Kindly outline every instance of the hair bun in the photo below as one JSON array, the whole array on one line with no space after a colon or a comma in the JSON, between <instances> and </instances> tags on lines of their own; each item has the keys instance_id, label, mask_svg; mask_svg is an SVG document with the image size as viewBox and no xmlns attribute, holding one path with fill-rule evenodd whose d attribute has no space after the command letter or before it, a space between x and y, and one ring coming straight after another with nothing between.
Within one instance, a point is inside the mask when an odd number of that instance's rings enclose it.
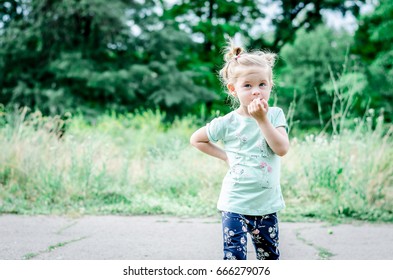
<instances>
[{"instance_id":1,"label":"hair bun","mask_svg":"<svg viewBox=\"0 0 393 280\"><path fill-rule=\"evenodd\" d=\"M272 68L274 67L276 61L277 55L273 53L269 52L265 52L264 51L263 56L267 64Z\"/></svg>"},{"instance_id":2,"label":"hair bun","mask_svg":"<svg viewBox=\"0 0 393 280\"><path fill-rule=\"evenodd\" d=\"M232 38L229 38L227 41L227 45L224 49L225 55L224 54L224 59L227 63L241 54L244 53L244 49L242 47L236 46L235 45Z\"/></svg>"}]
</instances>

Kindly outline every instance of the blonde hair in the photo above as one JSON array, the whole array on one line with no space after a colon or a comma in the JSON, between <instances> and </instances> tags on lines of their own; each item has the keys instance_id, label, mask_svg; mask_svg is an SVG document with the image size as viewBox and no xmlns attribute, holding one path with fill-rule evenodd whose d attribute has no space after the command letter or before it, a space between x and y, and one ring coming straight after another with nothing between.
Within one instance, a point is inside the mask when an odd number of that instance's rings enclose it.
<instances>
[{"instance_id":1,"label":"blonde hair","mask_svg":"<svg viewBox=\"0 0 393 280\"><path fill-rule=\"evenodd\" d=\"M225 63L223 67L219 72L220 79L225 87L230 83L235 83L237 78L239 77L239 73L238 68L246 66L260 66L266 68L268 72L272 86L274 85L272 68L273 69L276 59L277 55L269 51L253 51L249 52L245 51L242 47L236 46L231 38L227 42L227 46L223 48L224 55L224 59Z\"/></svg>"}]
</instances>

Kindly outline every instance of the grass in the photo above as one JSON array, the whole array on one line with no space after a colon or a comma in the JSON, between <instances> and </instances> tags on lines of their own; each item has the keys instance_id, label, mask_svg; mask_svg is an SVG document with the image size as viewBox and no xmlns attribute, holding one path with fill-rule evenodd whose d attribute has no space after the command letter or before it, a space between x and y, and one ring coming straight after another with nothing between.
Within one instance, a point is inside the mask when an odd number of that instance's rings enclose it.
<instances>
[{"instance_id":1,"label":"grass","mask_svg":"<svg viewBox=\"0 0 393 280\"><path fill-rule=\"evenodd\" d=\"M298 215L323 219L352 218L371 221L392 221L393 205L393 168L392 127L386 132L381 123L373 130L369 129L352 131L346 130L333 137L325 135L310 135L303 141L292 139L290 153L283 160L283 177L282 182L287 203L292 208L288 212L289 216L295 215L294 220ZM297 208L296 214L291 212Z\"/></svg>"},{"instance_id":2,"label":"grass","mask_svg":"<svg viewBox=\"0 0 393 280\"><path fill-rule=\"evenodd\" d=\"M71 120L68 133L60 141L56 136L56 132L48 132L47 127L52 127L53 119L43 118L39 113L33 114L26 118L23 113L18 116L21 120L11 122L0 129L0 212L7 213L36 214L62 213L95 214L117 213L126 214L146 214L205 215L214 212L215 199L218 193L219 177L215 175L224 170L212 159L201 158L188 144L188 138L193 129L192 118L174 122L169 128L164 127L161 122L164 117L161 113L145 112L141 114L115 117L103 116L93 127L78 117ZM212 168L204 169L202 164L208 164ZM37 124L36 119L40 119L39 126L31 124Z\"/></svg>"},{"instance_id":3,"label":"grass","mask_svg":"<svg viewBox=\"0 0 393 280\"><path fill-rule=\"evenodd\" d=\"M38 111L29 114L25 111L10 114L0 111L0 213L33 214L120 214L125 215L148 214L165 214L181 216L206 216L215 215L221 181L226 171L225 164L199 152L189 145L189 137L196 128L197 120L193 117L178 119L169 125L163 124L164 114L150 111L126 115L103 115L93 125L77 115L64 122L57 117L51 118L42 116ZM291 138L291 150L282 160L282 187L287 206L280 214L281 220L294 221L313 219L337 221L345 218L373 221L393 222L393 162L392 127L385 124L380 120L371 126L366 119L358 122L352 130L341 129L339 134L333 136L325 134L309 135L303 139ZM60 128L67 125L67 130L62 138L58 138Z\"/></svg>"}]
</instances>

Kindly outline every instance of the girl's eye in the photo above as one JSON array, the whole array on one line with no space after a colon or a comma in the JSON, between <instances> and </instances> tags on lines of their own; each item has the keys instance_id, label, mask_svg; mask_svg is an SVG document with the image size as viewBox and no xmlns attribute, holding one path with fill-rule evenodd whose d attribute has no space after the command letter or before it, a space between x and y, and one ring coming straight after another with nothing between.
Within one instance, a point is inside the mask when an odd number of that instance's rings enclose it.
<instances>
[{"instance_id":1,"label":"girl's eye","mask_svg":"<svg viewBox=\"0 0 393 280\"><path fill-rule=\"evenodd\" d=\"M263 87L267 86L266 83L262 83L259 85Z\"/></svg>"},{"instance_id":2,"label":"girl's eye","mask_svg":"<svg viewBox=\"0 0 393 280\"><path fill-rule=\"evenodd\" d=\"M244 87L248 88L252 86L250 84L246 84L245 83Z\"/></svg>"}]
</instances>

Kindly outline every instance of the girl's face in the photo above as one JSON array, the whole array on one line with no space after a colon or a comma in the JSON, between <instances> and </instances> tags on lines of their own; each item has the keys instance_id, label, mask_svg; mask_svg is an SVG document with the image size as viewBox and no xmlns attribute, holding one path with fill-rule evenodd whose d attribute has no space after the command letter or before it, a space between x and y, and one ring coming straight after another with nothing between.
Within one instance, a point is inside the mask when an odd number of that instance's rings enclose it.
<instances>
[{"instance_id":1,"label":"girl's face","mask_svg":"<svg viewBox=\"0 0 393 280\"><path fill-rule=\"evenodd\" d=\"M270 74L269 69L261 66L252 66L244 67L238 68L239 72L238 71L239 75L235 83L229 83L227 86L229 90L232 94L238 98L241 106L247 106L255 99L264 99L267 101L269 100L272 87L271 77Z\"/></svg>"}]
</instances>

